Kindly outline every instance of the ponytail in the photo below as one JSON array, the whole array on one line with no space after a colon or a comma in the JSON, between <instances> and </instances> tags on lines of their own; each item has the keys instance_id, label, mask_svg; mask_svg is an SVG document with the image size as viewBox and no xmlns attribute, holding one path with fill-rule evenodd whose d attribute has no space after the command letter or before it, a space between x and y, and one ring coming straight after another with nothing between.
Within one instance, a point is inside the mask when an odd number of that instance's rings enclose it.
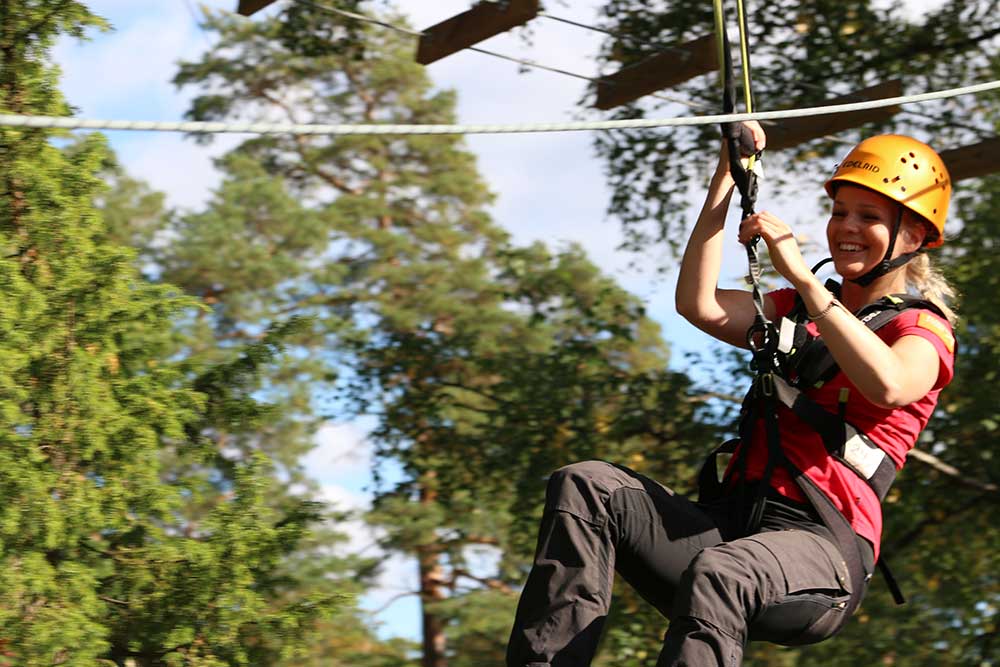
<instances>
[{"instance_id":1,"label":"ponytail","mask_svg":"<svg viewBox=\"0 0 1000 667\"><path fill-rule=\"evenodd\" d=\"M952 326L956 324L958 318L955 312L947 303L955 300L957 292L926 254L920 253L905 265L905 277L908 287L941 309Z\"/></svg>"}]
</instances>

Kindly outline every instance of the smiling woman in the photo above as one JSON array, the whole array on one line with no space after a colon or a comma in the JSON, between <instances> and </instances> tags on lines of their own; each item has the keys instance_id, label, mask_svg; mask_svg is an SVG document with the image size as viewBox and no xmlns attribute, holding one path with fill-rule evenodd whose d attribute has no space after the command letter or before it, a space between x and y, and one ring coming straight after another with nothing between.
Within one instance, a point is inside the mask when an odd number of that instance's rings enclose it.
<instances>
[{"instance_id":1,"label":"smiling woman","mask_svg":"<svg viewBox=\"0 0 1000 667\"><path fill-rule=\"evenodd\" d=\"M765 211L747 217L739 227L740 242L763 238L775 269L793 286L764 296L764 339L749 336L757 313L750 292L719 289L724 218L734 187L725 143L703 208L684 254L676 295L679 313L717 339L752 350L758 374L744 402L738 439L724 444L717 452L734 454L722 482L717 479L714 454L701 473L699 502L693 502L622 466L594 461L563 467L550 478L535 564L521 598L508 651L509 666L589 664L609 603L614 569L671 621L657 666L737 666L750 639L793 645L817 643L839 632L860 603L879 555L882 521L881 502L935 408L940 391L952 379L955 348L947 284L931 269L923 249L941 245L950 194L950 178L939 156L925 144L906 137L888 135L865 140L851 151L825 186L834 203L827 233L834 266L845 282L822 284L803 261L793 232L781 219ZM759 151L767 141L759 124L747 123Z\"/></svg>"}]
</instances>

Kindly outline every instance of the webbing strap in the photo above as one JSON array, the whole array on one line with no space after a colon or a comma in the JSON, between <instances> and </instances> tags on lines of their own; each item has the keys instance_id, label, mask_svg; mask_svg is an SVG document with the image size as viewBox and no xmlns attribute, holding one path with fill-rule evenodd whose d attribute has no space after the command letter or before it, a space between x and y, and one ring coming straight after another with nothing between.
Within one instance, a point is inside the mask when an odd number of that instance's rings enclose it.
<instances>
[{"instance_id":1,"label":"webbing strap","mask_svg":"<svg viewBox=\"0 0 1000 667\"><path fill-rule=\"evenodd\" d=\"M747 345L754 353L754 369L760 372L768 372L773 366L773 353L777 342L774 327L765 315L763 295L760 285L762 271L757 251L759 237L755 237L745 244L748 266L748 282L751 287L755 316L754 322L747 333ZM753 214L758 190L757 176L753 169L756 158L752 137L743 124L726 123L722 125L722 133L727 142L730 171L740 195L741 219ZM725 23L725 15L721 0L715 0L714 5L716 32L720 58L723 95L722 106L724 114L734 112L736 105L736 86L732 52ZM753 103L746 17L742 0L737 0L741 54L743 69L744 98L747 110L752 113ZM749 165L744 168L741 157L749 154Z\"/></svg>"}]
</instances>

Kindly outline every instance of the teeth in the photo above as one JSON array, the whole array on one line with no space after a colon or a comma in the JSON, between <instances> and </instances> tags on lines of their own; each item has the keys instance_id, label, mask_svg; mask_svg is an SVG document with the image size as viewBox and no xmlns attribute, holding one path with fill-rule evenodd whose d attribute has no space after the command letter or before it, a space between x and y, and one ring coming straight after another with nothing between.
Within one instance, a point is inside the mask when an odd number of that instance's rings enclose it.
<instances>
[{"instance_id":1,"label":"teeth","mask_svg":"<svg viewBox=\"0 0 1000 667\"><path fill-rule=\"evenodd\" d=\"M848 243L841 243L838 247L841 251L852 252L859 251L863 249L861 245Z\"/></svg>"}]
</instances>

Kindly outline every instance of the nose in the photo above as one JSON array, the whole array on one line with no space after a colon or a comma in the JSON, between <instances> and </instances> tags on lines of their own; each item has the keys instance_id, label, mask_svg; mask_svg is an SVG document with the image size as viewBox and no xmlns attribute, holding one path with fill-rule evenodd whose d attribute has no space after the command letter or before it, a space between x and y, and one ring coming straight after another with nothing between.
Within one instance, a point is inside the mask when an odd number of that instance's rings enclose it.
<instances>
[{"instance_id":1,"label":"nose","mask_svg":"<svg viewBox=\"0 0 1000 667\"><path fill-rule=\"evenodd\" d=\"M831 218L831 226L834 226L846 232L853 232L859 230L861 226L861 222L858 215L853 212L851 212L839 218Z\"/></svg>"}]
</instances>

